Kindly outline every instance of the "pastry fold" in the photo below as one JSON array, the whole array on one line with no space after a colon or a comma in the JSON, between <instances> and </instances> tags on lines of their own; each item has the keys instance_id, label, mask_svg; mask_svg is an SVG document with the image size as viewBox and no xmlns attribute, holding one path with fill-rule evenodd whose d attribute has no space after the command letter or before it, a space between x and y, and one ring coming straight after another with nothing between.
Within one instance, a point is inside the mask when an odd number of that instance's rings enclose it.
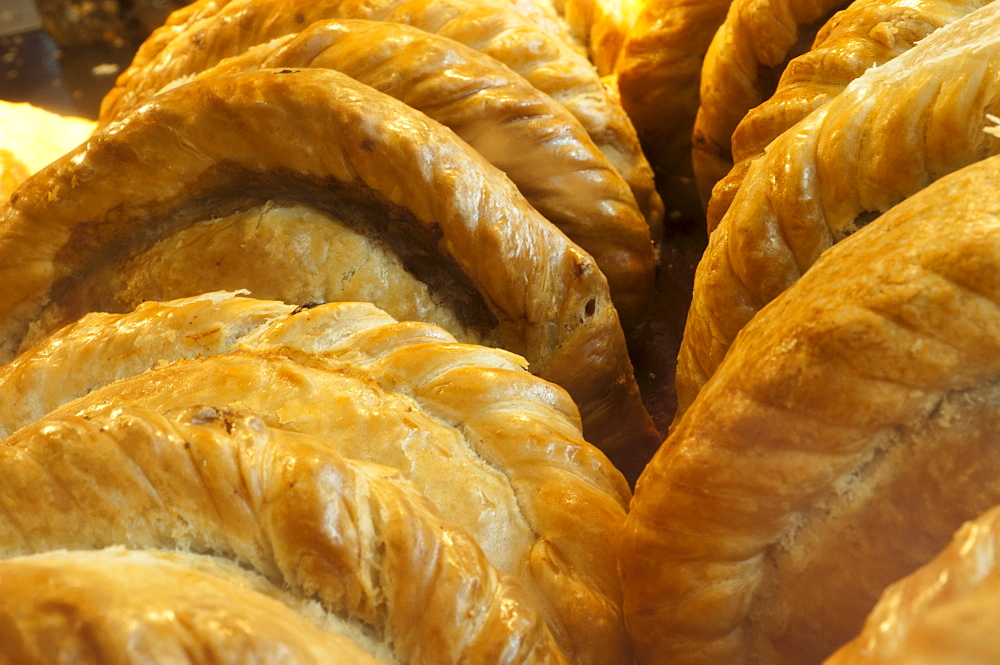
<instances>
[{"instance_id":1,"label":"pastry fold","mask_svg":"<svg viewBox=\"0 0 1000 665\"><path fill-rule=\"evenodd\" d=\"M991 157L941 179L825 253L807 274L750 321L717 371L681 419L638 482L627 521L620 559L627 622L642 663L818 663L856 633L884 587L931 559L961 524L1000 502L1000 489L994 481L1000 462L996 439L1000 408L1000 198L994 185L1000 170L1000 157Z\"/></svg>"},{"instance_id":2,"label":"pastry fold","mask_svg":"<svg viewBox=\"0 0 1000 665\"><path fill-rule=\"evenodd\" d=\"M632 124L621 105L609 95L593 65L558 37L546 32L510 6L458 0L327 0L299 3L292 12L285 0L234 0L223 4L203 0L204 7L190 10L186 22L169 24L149 37L103 101L99 120L105 124L145 101L169 83L209 67L252 46L304 29L316 21L334 18L366 19L407 24L454 40L490 56L517 73L542 92L548 94L572 113L629 185L655 236L662 226L663 205L655 188L652 171L643 153Z\"/></svg>"},{"instance_id":3,"label":"pastry fold","mask_svg":"<svg viewBox=\"0 0 1000 665\"><path fill-rule=\"evenodd\" d=\"M421 494L387 468L346 460L309 436L267 427L260 419L239 410L199 407L169 416L116 407L91 420L76 418L50 420L21 430L0 445L0 463L6 480L0 493L0 529L5 557L61 549L97 549L114 545L210 553L238 564L307 599L315 599L327 611L359 626L386 645L400 663L518 662L566 663L520 585L491 566L467 533L444 522Z\"/></svg>"},{"instance_id":4,"label":"pastry fold","mask_svg":"<svg viewBox=\"0 0 1000 665\"><path fill-rule=\"evenodd\" d=\"M441 328L417 322L398 323L368 303L333 303L305 309L221 294L211 294L169 303L147 303L131 314L90 314L0 369L4 404L0 418L9 430L26 427L46 413L85 414L134 404L160 412L203 405L239 404L261 414L269 424L313 435L343 455L395 468L433 502L444 518L471 534L495 566L523 581L572 663L624 662L630 653L621 614L613 548L594 545L617 542L630 494L623 477L600 452L583 440L576 408L564 391L525 372L517 356L497 350L458 343Z\"/></svg>"},{"instance_id":5,"label":"pastry fold","mask_svg":"<svg viewBox=\"0 0 1000 665\"><path fill-rule=\"evenodd\" d=\"M693 175L691 134L699 104L699 86L703 61L713 36L724 20L731 0L647 0L626 36L615 72L622 105L633 122L645 153L657 172L670 176L687 178Z\"/></svg>"},{"instance_id":6,"label":"pastry fold","mask_svg":"<svg viewBox=\"0 0 1000 665\"><path fill-rule=\"evenodd\" d=\"M693 129L693 169L702 202L707 205L713 188L734 166L731 138L739 123L747 113L770 97L789 61L808 50L812 44L818 29L837 11L851 4L846 0L734 0L725 20L716 32L706 53L701 75L699 106Z\"/></svg>"},{"instance_id":7,"label":"pastry fold","mask_svg":"<svg viewBox=\"0 0 1000 665\"><path fill-rule=\"evenodd\" d=\"M11 286L0 297L4 355L9 359L30 331L34 340L89 311L128 311L144 300L189 296L212 290L249 288L255 296L299 303L343 299L343 285L362 290L363 296L398 318L436 318L461 340L496 343L527 358L533 372L566 388L579 405L588 439L607 449L645 444L658 438L639 396L621 329L602 274L589 257L533 209L504 176L445 128L397 101L330 70L270 70L193 82L169 91L135 113L102 129L95 137L24 184L0 219L0 280ZM410 309L418 299L426 311L395 311L388 304ZM343 258L345 242L363 248ZM363 276L366 260L375 262L371 279Z\"/></svg>"},{"instance_id":8,"label":"pastry fold","mask_svg":"<svg viewBox=\"0 0 1000 665\"><path fill-rule=\"evenodd\" d=\"M727 352L737 334L755 313L798 279L827 248L945 174L1000 151L1000 139L984 130L991 124L987 115L1000 113L1000 102L991 83L1000 63L1000 43L993 39L1000 24L1000 7L992 3L936 31L911 50L855 79L842 93L779 136L749 170L731 208L713 233L696 271L691 304L678 357L677 388L680 414L686 408Z\"/></svg>"},{"instance_id":9,"label":"pastry fold","mask_svg":"<svg viewBox=\"0 0 1000 665\"><path fill-rule=\"evenodd\" d=\"M221 558L158 550L129 550L119 547L93 551L54 551L0 561L0 583L5 591L0 600L0 661L46 665L69 662L92 665L162 662L196 665L236 665L248 662L299 665L344 664L373 665L396 662L386 646L367 639L358 626L338 622L334 616L312 610L303 600L282 592L277 586ZM329 621L333 630L321 627ZM369 648L384 657L375 658Z\"/></svg>"},{"instance_id":10,"label":"pastry fold","mask_svg":"<svg viewBox=\"0 0 1000 665\"><path fill-rule=\"evenodd\" d=\"M821 28L811 49L790 61L784 69L774 94L757 106L749 110L733 131L731 139L734 165L727 175L713 186L705 219L711 232L728 209L751 164L762 155L768 144L814 110L837 96L849 83L869 69L883 64L907 51L934 31L987 4L986 0L922 0L918 2L891 0L872 0L854 3L839 12Z\"/></svg>"},{"instance_id":11,"label":"pastry fold","mask_svg":"<svg viewBox=\"0 0 1000 665\"><path fill-rule=\"evenodd\" d=\"M648 226L626 183L570 113L492 58L452 41L402 24L362 20L319 21L297 34L273 40L233 57L202 73L201 77L267 68L312 67L334 69L397 99L446 126L512 179L529 203L592 256L608 280L613 302L626 330L634 330L646 317L653 285L654 264L652 243Z\"/></svg>"}]
</instances>

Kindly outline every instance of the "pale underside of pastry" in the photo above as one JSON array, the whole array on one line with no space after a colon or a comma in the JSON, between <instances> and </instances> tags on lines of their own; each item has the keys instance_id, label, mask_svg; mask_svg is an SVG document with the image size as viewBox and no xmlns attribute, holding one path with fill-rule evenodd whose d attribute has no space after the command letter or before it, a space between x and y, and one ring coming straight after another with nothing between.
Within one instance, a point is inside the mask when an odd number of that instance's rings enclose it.
<instances>
[{"instance_id":1,"label":"pale underside of pastry","mask_svg":"<svg viewBox=\"0 0 1000 665\"><path fill-rule=\"evenodd\" d=\"M1000 547L1000 510L993 508L962 526L955 534L951 542L933 560L887 589L867 619L862 632L825 661L825 665L893 665L906 663L916 665L987 665L997 662L1000 654L997 628L1000 624L1000 575L998 571Z\"/></svg>"},{"instance_id":2,"label":"pale underside of pastry","mask_svg":"<svg viewBox=\"0 0 1000 665\"><path fill-rule=\"evenodd\" d=\"M879 66L904 53L935 30L981 7L991 0L867 0L854 3L839 12L820 29L812 49L790 61L784 69L774 94L746 114L733 132L731 139L734 165L728 174L714 185L706 212L706 222L711 232L727 211L751 164L762 156L768 144L814 110L837 96L849 83L872 67Z\"/></svg>"},{"instance_id":3,"label":"pale underside of pastry","mask_svg":"<svg viewBox=\"0 0 1000 665\"><path fill-rule=\"evenodd\" d=\"M620 595L611 546L594 551L595 543L615 543L629 497L628 486L603 455L583 440L575 407L564 391L523 371L516 356L501 351L457 343L442 329L423 323L398 323L368 303L337 303L302 309L220 293L167 303L147 303L129 315L91 314L0 369L0 384L6 399L0 415L7 430L21 428L63 405L61 414L89 413L132 403L159 411L205 404L239 404L263 415L269 424L315 435L347 457L395 467L424 493L450 522L470 532L494 565L522 580L542 608L567 656L579 663L620 662L629 651L620 612ZM180 357L194 360L168 365Z\"/></svg>"},{"instance_id":4,"label":"pale underside of pastry","mask_svg":"<svg viewBox=\"0 0 1000 665\"><path fill-rule=\"evenodd\" d=\"M817 663L857 633L883 588L933 557L961 524L1000 502L995 476L1000 465L996 436L1000 422L1000 200L994 182L1000 170L1000 158L994 157L942 178L827 252L804 277L759 313L740 335L723 363L679 422L638 482L620 552L626 620L643 663Z\"/></svg>"},{"instance_id":5,"label":"pale underside of pastry","mask_svg":"<svg viewBox=\"0 0 1000 665\"><path fill-rule=\"evenodd\" d=\"M713 233L696 271L691 305L678 357L676 379L680 415L718 365L737 334L755 313L804 274L822 252L900 201L949 172L1000 151L1000 139L984 131L990 114L1000 114L1000 100L992 83L1000 66L1000 43L994 37L1000 26L1000 5L992 3L936 31L911 50L855 79L844 91L778 137L750 168L731 207Z\"/></svg>"},{"instance_id":6,"label":"pale underside of pastry","mask_svg":"<svg viewBox=\"0 0 1000 665\"><path fill-rule=\"evenodd\" d=\"M702 201L707 206L713 188L733 167L731 136L746 113L770 97L788 62L809 49L819 28L837 11L849 5L848 0L734 0L724 20L707 51L701 75L699 107L693 129L693 169Z\"/></svg>"},{"instance_id":7,"label":"pale underside of pastry","mask_svg":"<svg viewBox=\"0 0 1000 665\"><path fill-rule=\"evenodd\" d=\"M209 553L245 567L300 598L309 599L388 646L400 663L528 662L551 663L566 662L520 584L493 568L467 534L443 521L423 496L391 470L345 459L312 437L267 427L259 418L240 410L199 407L165 417L146 411L116 408L92 419L50 419L19 431L0 446L0 463L6 480L0 492L0 526L4 558L59 549L98 549L115 545Z\"/></svg>"},{"instance_id":8,"label":"pale underside of pastry","mask_svg":"<svg viewBox=\"0 0 1000 665\"><path fill-rule=\"evenodd\" d=\"M713 36L725 18L731 0L648 0L637 16L633 26L627 34L616 67L616 77L622 105L634 124L645 153L657 172L676 177L692 176L691 155L692 151L691 134L699 102L699 85L703 60Z\"/></svg>"},{"instance_id":9,"label":"pale underside of pastry","mask_svg":"<svg viewBox=\"0 0 1000 665\"><path fill-rule=\"evenodd\" d=\"M318 611L258 575L234 565L230 560L195 554L153 550L129 550L119 547L100 550L56 551L0 560L0 621L4 627L0 644L0 662L48 665L70 662L81 665L136 664L153 662L198 665L247 663L303 665L342 664L374 665L398 662L385 645L368 638L359 627L347 624L334 615Z\"/></svg>"},{"instance_id":10,"label":"pale underside of pastry","mask_svg":"<svg viewBox=\"0 0 1000 665\"><path fill-rule=\"evenodd\" d=\"M186 23L168 25L151 35L102 102L101 123L107 123L150 98L170 82L212 66L255 45L302 30L315 21L334 18L366 19L402 23L454 40L490 56L566 107L629 185L655 237L662 227L663 205L655 188L652 171L625 110L607 93L595 68L586 58L566 45L565 41L540 29L537 24L508 6L457 0L382 0L373 3L360 0L325 0L299 4L293 13L285 0L233 0L227 3L203 2L206 6L186 14Z\"/></svg>"},{"instance_id":11,"label":"pale underside of pastry","mask_svg":"<svg viewBox=\"0 0 1000 665\"><path fill-rule=\"evenodd\" d=\"M326 224L318 235L296 231L298 220L311 227L318 217L334 218L381 247L427 288L433 305L446 310L463 325L451 332L464 341L499 340L502 346L527 358L533 372L566 388L580 407L587 439L606 449L644 446L659 438L640 400L622 332L604 278L592 260L528 204L508 179L444 127L401 103L334 71L269 70L192 82L163 94L139 111L102 129L91 140L26 182L0 220L0 281L14 286L0 294L4 353L9 359L46 309L43 334L88 312L129 309L159 294L142 292L170 272L177 291L165 297L193 296L206 291L248 288L258 298L282 298L288 289L300 294L319 290L323 302L326 288L350 281L353 271L327 273L325 262L342 243L328 239L335 225ZM383 308L399 318L389 305L410 302L412 293L378 275L375 287L389 296ZM130 262L137 279L106 289L100 281ZM236 248L212 237L213 220L244 243ZM255 218L272 231L256 233ZM263 246L271 234L277 247ZM230 216L243 217L233 228Z\"/></svg>"},{"instance_id":12,"label":"pale underside of pastry","mask_svg":"<svg viewBox=\"0 0 1000 665\"><path fill-rule=\"evenodd\" d=\"M456 42L402 24L362 20L318 21L298 34L278 38L226 60L202 73L201 77L266 68L317 67L337 70L401 101L446 126L511 178L527 201L593 257L608 280L613 302L626 330L634 330L646 317L653 285L654 263L650 231L627 184L570 113L496 60Z\"/></svg>"}]
</instances>

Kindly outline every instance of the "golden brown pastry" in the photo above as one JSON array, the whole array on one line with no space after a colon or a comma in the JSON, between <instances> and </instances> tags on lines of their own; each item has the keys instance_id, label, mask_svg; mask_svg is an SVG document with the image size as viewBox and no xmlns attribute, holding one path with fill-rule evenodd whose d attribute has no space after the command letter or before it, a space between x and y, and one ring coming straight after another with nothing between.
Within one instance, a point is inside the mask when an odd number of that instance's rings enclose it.
<instances>
[{"instance_id":1,"label":"golden brown pastry","mask_svg":"<svg viewBox=\"0 0 1000 665\"><path fill-rule=\"evenodd\" d=\"M193 664L287 663L291 665L351 664L372 665L396 661L385 645L369 638L357 627L311 608L301 599L287 594L263 578L219 558L155 550L137 551L119 547L93 551L58 551L0 560L0 585L5 590L0 599L0 662L46 665L71 662L83 665L96 665L159 662ZM376 659L368 648L380 653Z\"/></svg>"},{"instance_id":2,"label":"golden brown pastry","mask_svg":"<svg viewBox=\"0 0 1000 665\"><path fill-rule=\"evenodd\" d=\"M593 64L559 38L541 30L537 24L508 6L460 0L327 0L299 4L293 13L285 0L234 0L225 4L204 0L205 7L192 13L186 25L169 25L151 36L102 102L101 123L106 123L148 99L169 82L211 66L254 45L302 30L315 21L333 18L371 19L405 24L458 41L501 62L568 109L573 114L627 182L655 234L662 224L663 206L656 191L651 170L625 111L609 97Z\"/></svg>"},{"instance_id":3,"label":"golden brown pastry","mask_svg":"<svg viewBox=\"0 0 1000 665\"><path fill-rule=\"evenodd\" d=\"M1 369L2 423L11 431L62 405L61 414L91 413L135 403L159 411L204 404L240 404L265 416L269 424L315 435L345 456L396 468L435 504L448 521L470 532L492 563L525 583L573 663L625 662L630 652L620 612L620 591L611 544L595 551L594 543L616 543L630 494L623 478L599 452L582 439L577 410L564 391L525 372L511 353L456 343L444 330L428 324L398 323L368 303L336 303L301 309L217 293L176 302L148 303L128 315L91 314Z\"/></svg>"},{"instance_id":4,"label":"golden brown pastry","mask_svg":"<svg viewBox=\"0 0 1000 665\"><path fill-rule=\"evenodd\" d=\"M0 100L0 207L23 180L81 143L92 133L97 125L92 120L70 116L63 116L26 103L17 103Z\"/></svg>"},{"instance_id":5,"label":"golden brown pastry","mask_svg":"<svg viewBox=\"0 0 1000 665\"><path fill-rule=\"evenodd\" d=\"M330 70L270 70L194 82L165 93L138 112L103 129L88 142L26 182L0 220L0 281L13 286L0 293L1 351L9 360L30 331L33 340L91 311L128 311L144 300L183 297L214 290L247 289L256 296L300 304L347 299L373 302L398 319L426 320L443 325L459 339L503 346L527 358L533 372L566 388L579 405L588 439L608 450L645 445L657 437L640 399L622 333L603 276L590 258L530 206L504 176L445 128L397 101Z\"/></svg>"},{"instance_id":6,"label":"golden brown pastry","mask_svg":"<svg viewBox=\"0 0 1000 665\"><path fill-rule=\"evenodd\" d=\"M228 59L204 72L202 76L275 68L317 67L334 69L399 100L448 127L511 178L528 202L589 253L608 279L612 299L626 330L634 330L646 317L653 285L654 259L649 229L626 183L569 112L495 60L455 42L402 24L362 20L317 21L300 33L279 38Z\"/></svg>"},{"instance_id":7,"label":"golden brown pastry","mask_svg":"<svg viewBox=\"0 0 1000 665\"><path fill-rule=\"evenodd\" d=\"M1000 27L1000 5L990 4L934 32L911 50L855 79L842 93L782 134L750 169L730 209L711 236L695 275L692 301L678 358L677 387L680 414L715 370L738 332L760 309L802 275L825 249L944 174L1000 151L1000 139L984 131L988 114L1000 114L1000 102L990 82L1000 62L1000 43L993 38Z\"/></svg>"},{"instance_id":8,"label":"golden brown pastry","mask_svg":"<svg viewBox=\"0 0 1000 665\"><path fill-rule=\"evenodd\" d=\"M1000 510L993 508L966 524L957 531L949 545L931 561L887 589L867 619L863 632L825 661L825 665L887 665L894 664L929 665L940 664L987 665L1000 659L1000 645L998 641L1000 577L997 572L999 544Z\"/></svg>"},{"instance_id":9,"label":"golden brown pastry","mask_svg":"<svg viewBox=\"0 0 1000 665\"><path fill-rule=\"evenodd\" d=\"M442 520L422 495L387 468L346 460L312 437L267 427L260 419L239 410L200 407L167 417L148 412L117 408L93 419L53 419L21 430L0 445L0 462L5 480L0 492L0 525L4 557L61 549L95 549L115 545L212 553L261 575L301 597L315 599L327 611L386 645L399 663L520 662L565 663L546 626L516 581L495 571L466 533Z\"/></svg>"},{"instance_id":10,"label":"golden brown pastry","mask_svg":"<svg viewBox=\"0 0 1000 665\"><path fill-rule=\"evenodd\" d=\"M838 13L820 29L812 49L790 61L784 69L776 91L766 101L748 111L732 133L732 156L735 163L731 171L713 186L706 215L709 230L713 230L728 209L752 162L761 156L769 143L808 114L837 95L852 81L870 68L883 64L907 51L933 31L987 4L987 0L922 0L918 2L890 0L867 0L854 3Z\"/></svg>"},{"instance_id":11,"label":"golden brown pastry","mask_svg":"<svg viewBox=\"0 0 1000 665\"><path fill-rule=\"evenodd\" d=\"M586 38L591 59L601 75L612 75L615 71L626 38L644 5L643 0L570 0L565 3L565 13L567 22Z\"/></svg>"},{"instance_id":12,"label":"golden brown pastry","mask_svg":"<svg viewBox=\"0 0 1000 665\"><path fill-rule=\"evenodd\" d=\"M785 67L790 60L808 50L819 28L836 12L849 4L848 0L734 0L725 20L713 38L705 56L700 85L700 102L693 130L693 169L702 201L707 206L713 186L733 168L731 136L746 113L771 96Z\"/></svg>"},{"instance_id":13,"label":"golden brown pastry","mask_svg":"<svg viewBox=\"0 0 1000 665\"><path fill-rule=\"evenodd\" d=\"M676 177L690 177L693 173L691 163L691 134L699 102L699 85L703 59L713 36L725 18L731 0L647 0L627 35L616 67L617 81L622 105L634 124L644 151L658 173Z\"/></svg>"},{"instance_id":14,"label":"golden brown pastry","mask_svg":"<svg viewBox=\"0 0 1000 665\"><path fill-rule=\"evenodd\" d=\"M1000 157L992 157L939 180L826 252L800 280L762 310L746 327L717 371L678 423L638 482L623 536L620 561L628 627L642 663L817 663L857 633L883 588L930 559L965 521L1000 503L1000 451L995 443L1000 414L1000 195L993 183L1000 172Z\"/></svg>"}]
</instances>

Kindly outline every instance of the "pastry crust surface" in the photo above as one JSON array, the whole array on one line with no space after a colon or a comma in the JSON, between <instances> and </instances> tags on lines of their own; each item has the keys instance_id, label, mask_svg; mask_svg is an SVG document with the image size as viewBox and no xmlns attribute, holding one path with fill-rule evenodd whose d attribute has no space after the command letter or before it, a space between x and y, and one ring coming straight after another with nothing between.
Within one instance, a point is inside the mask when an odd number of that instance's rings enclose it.
<instances>
[{"instance_id":1,"label":"pastry crust surface","mask_svg":"<svg viewBox=\"0 0 1000 665\"><path fill-rule=\"evenodd\" d=\"M197 407L168 417L124 408L113 409L90 420L75 418L51 420L21 430L0 445L0 461L7 479L0 493L0 527L6 556L60 549L91 549L115 545L210 552L246 567L307 598L315 598L326 611L362 625L388 643L401 663L496 662L497 655L508 652L529 662L554 663L566 662L519 583L495 570L465 532L444 522L421 494L387 468L346 460L311 437L265 426L259 419L240 410Z\"/></svg>"},{"instance_id":2,"label":"pastry crust surface","mask_svg":"<svg viewBox=\"0 0 1000 665\"><path fill-rule=\"evenodd\" d=\"M1000 7L992 3L934 32L916 47L854 80L842 93L778 137L749 171L731 208L712 234L696 272L692 300L679 353L677 372L678 411L681 415L722 360L739 331L760 309L797 280L824 251L888 209L944 175L1000 151L1000 139L985 131L988 114L1000 114L1000 99L990 84L1000 64L1000 43L993 39L1000 24Z\"/></svg>"},{"instance_id":3,"label":"pastry crust surface","mask_svg":"<svg viewBox=\"0 0 1000 665\"><path fill-rule=\"evenodd\" d=\"M163 94L140 111L113 124L26 183L0 220L0 281L16 286L0 293L4 355L10 359L34 320L64 293L79 289L85 275L173 233L274 198L302 200L312 209L342 208L371 226L361 229L400 253L405 266L432 289L468 327L527 358L533 372L566 388L579 405L588 439L608 450L647 445L659 438L641 402L622 332L603 277L591 258L533 209L505 177L446 129L398 102L331 70L269 70L193 82ZM187 296L218 288L236 290L240 284L208 286L199 283ZM297 271L293 283L326 277ZM281 273L273 288L284 288L289 274ZM261 265L252 268L258 276L269 274Z\"/></svg>"},{"instance_id":4,"label":"pastry crust surface","mask_svg":"<svg viewBox=\"0 0 1000 665\"><path fill-rule=\"evenodd\" d=\"M21 428L50 411L77 415L133 404L160 411L204 405L240 404L263 415L269 424L314 435L346 457L395 467L432 501L449 522L467 530L498 568L523 580L574 663L617 662L629 653L620 611L620 591L611 548L593 551L593 543L617 541L630 493L620 473L599 452L582 439L577 410L564 391L523 371L519 357L497 350L457 343L444 330L428 324L397 322L367 303L335 303L303 309L217 294L168 303L149 303L126 315L91 314L0 370L4 394L11 395L0 415L8 429Z\"/></svg>"},{"instance_id":5,"label":"pastry crust surface","mask_svg":"<svg viewBox=\"0 0 1000 665\"><path fill-rule=\"evenodd\" d=\"M512 179L528 202L589 253L608 279L614 304L627 330L634 329L645 318L653 286L654 258L649 228L627 184L568 111L494 59L458 43L403 24L354 19L319 21L297 34L275 39L228 59L202 73L200 77L270 68L316 67L334 69L399 100L449 128Z\"/></svg>"},{"instance_id":6,"label":"pastry crust surface","mask_svg":"<svg viewBox=\"0 0 1000 665\"><path fill-rule=\"evenodd\" d=\"M304 29L316 21L334 18L366 19L402 23L454 40L492 57L565 106L576 118L629 185L655 237L662 227L663 205L655 188L652 171L643 153L634 128L624 109L608 94L595 67L585 57L568 46L564 40L539 28L537 24L508 5L470 2L466 0L398 0L370 2L359 0L325 0L300 4L293 13L284 0L235 0L225 3L201 2L201 9L191 11L186 22L170 24L151 35L102 102L101 123L107 123L150 98L167 83L205 69L252 46Z\"/></svg>"},{"instance_id":7,"label":"pastry crust surface","mask_svg":"<svg viewBox=\"0 0 1000 665\"><path fill-rule=\"evenodd\" d=\"M748 324L713 377L678 423L639 481L627 520L620 564L629 629L643 663L818 663L854 634L885 586L916 568L936 553L960 524L1000 502L994 478L1000 462L995 435L1000 418L1000 279L1000 201L993 186L1000 164L996 156L941 179L824 254L813 268Z\"/></svg>"}]
</instances>

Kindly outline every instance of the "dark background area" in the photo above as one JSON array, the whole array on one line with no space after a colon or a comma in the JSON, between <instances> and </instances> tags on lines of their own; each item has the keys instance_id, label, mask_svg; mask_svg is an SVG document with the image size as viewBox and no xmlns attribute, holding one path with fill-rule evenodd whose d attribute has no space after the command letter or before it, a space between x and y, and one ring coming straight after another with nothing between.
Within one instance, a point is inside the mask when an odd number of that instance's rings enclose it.
<instances>
[{"instance_id":1,"label":"dark background area","mask_svg":"<svg viewBox=\"0 0 1000 665\"><path fill-rule=\"evenodd\" d=\"M60 47L41 28L29 31L0 37L0 98L14 102L27 102L63 115L72 115L96 119L101 99L114 83L118 74L131 60L135 47L131 44Z\"/></svg>"}]
</instances>

